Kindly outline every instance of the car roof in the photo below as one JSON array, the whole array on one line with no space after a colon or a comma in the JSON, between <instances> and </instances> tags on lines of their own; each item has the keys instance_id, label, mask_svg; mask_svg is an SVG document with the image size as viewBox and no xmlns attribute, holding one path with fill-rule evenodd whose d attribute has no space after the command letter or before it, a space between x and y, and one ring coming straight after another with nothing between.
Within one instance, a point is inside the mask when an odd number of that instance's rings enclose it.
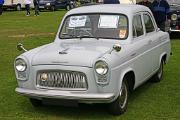
<instances>
[{"instance_id":1,"label":"car roof","mask_svg":"<svg viewBox=\"0 0 180 120\"><path fill-rule=\"evenodd\" d=\"M135 12L146 11L150 11L147 7L140 5L135 5L119 4L100 4L102 5L97 5L85 6L73 9L69 11L66 15L76 14L87 13L117 13L124 14L128 15L133 13Z\"/></svg>"}]
</instances>

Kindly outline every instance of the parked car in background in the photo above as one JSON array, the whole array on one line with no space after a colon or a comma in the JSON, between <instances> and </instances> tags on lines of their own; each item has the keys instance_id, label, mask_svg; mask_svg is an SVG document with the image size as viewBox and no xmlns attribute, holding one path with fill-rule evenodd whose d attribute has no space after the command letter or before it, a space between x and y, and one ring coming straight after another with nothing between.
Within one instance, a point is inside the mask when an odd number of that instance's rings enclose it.
<instances>
[{"instance_id":1,"label":"parked car in background","mask_svg":"<svg viewBox=\"0 0 180 120\"><path fill-rule=\"evenodd\" d=\"M137 2L141 0L119 0L120 4L136 4ZM104 0L97 0L97 3L103 3ZM84 0L82 0L83 2ZM89 0L89 1L91 1ZM87 1L88 1L88 0Z\"/></svg>"},{"instance_id":2,"label":"parked car in background","mask_svg":"<svg viewBox=\"0 0 180 120\"><path fill-rule=\"evenodd\" d=\"M91 0L80 0L81 5L82 4L86 4L91 3Z\"/></svg>"},{"instance_id":3,"label":"parked car in background","mask_svg":"<svg viewBox=\"0 0 180 120\"><path fill-rule=\"evenodd\" d=\"M18 86L15 91L18 93L24 95L30 98L32 105L37 106L42 104L42 101L47 100L52 101L53 99L64 100L64 102L70 101L75 104L82 103L108 103L106 105L112 114L117 115L124 113L126 111L128 103L129 93L148 80L153 77L152 81L158 82L162 79L164 63L167 63L170 56L171 48L170 43L169 34L158 29L151 11L147 7L138 5L126 5L116 4L112 5L105 4L107 5L95 5L76 8L67 12L62 21L58 31L54 42L28 51L20 44L18 45L18 49L26 51L15 59L14 65Z\"/></svg>"},{"instance_id":4,"label":"parked car in background","mask_svg":"<svg viewBox=\"0 0 180 120\"><path fill-rule=\"evenodd\" d=\"M54 11L58 9L64 9L69 10L75 7L75 5L73 1L69 0L40 0L39 3L39 8L42 9L47 9L53 11Z\"/></svg>"},{"instance_id":5,"label":"parked car in background","mask_svg":"<svg viewBox=\"0 0 180 120\"><path fill-rule=\"evenodd\" d=\"M24 0L5 0L4 3L3 8L6 9L10 9L8 8L13 9L19 11L23 8L25 8ZM32 1L30 7L33 8L34 8L33 1L33 0Z\"/></svg>"},{"instance_id":6,"label":"parked car in background","mask_svg":"<svg viewBox=\"0 0 180 120\"><path fill-rule=\"evenodd\" d=\"M168 0L168 2L170 5L170 20L171 18L170 25L170 32L180 32L180 0Z\"/></svg>"},{"instance_id":7,"label":"parked car in background","mask_svg":"<svg viewBox=\"0 0 180 120\"><path fill-rule=\"evenodd\" d=\"M136 4L138 0L120 0L120 4Z\"/></svg>"}]
</instances>

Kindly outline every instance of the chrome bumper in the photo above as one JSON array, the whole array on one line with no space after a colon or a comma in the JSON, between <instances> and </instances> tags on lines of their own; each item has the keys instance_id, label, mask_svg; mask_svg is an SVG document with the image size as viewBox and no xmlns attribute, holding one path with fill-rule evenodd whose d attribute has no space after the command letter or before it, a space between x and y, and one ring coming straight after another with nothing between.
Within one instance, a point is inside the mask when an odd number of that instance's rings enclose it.
<instances>
[{"instance_id":1,"label":"chrome bumper","mask_svg":"<svg viewBox=\"0 0 180 120\"><path fill-rule=\"evenodd\" d=\"M180 32L180 30L171 29L170 27L170 32Z\"/></svg>"},{"instance_id":2,"label":"chrome bumper","mask_svg":"<svg viewBox=\"0 0 180 120\"><path fill-rule=\"evenodd\" d=\"M32 90L20 88L16 88L16 90L15 91L20 94L30 97L39 98L41 99L46 98L63 99L77 100L78 102L87 103L107 103L112 102L115 98L115 97L114 93L89 93L81 92L65 91L49 90Z\"/></svg>"}]
</instances>

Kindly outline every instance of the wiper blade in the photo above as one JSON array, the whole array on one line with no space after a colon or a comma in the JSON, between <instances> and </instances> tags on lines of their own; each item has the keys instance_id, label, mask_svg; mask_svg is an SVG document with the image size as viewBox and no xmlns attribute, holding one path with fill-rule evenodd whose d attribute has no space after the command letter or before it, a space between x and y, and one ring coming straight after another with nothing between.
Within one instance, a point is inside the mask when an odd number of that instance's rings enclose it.
<instances>
[{"instance_id":1,"label":"wiper blade","mask_svg":"<svg viewBox=\"0 0 180 120\"><path fill-rule=\"evenodd\" d=\"M86 35L82 35L80 36L75 37L77 38L81 38L79 39L86 38L94 38L98 40L100 39L97 37Z\"/></svg>"},{"instance_id":2,"label":"wiper blade","mask_svg":"<svg viewBox=\"0 0 180 120\"><path fill-rule=\"evenodd\" d=\"M76 37L81 39L82 38L91 38L91 36L87 35L80 35L78 36Z\"/></svg>"}]
</instances>

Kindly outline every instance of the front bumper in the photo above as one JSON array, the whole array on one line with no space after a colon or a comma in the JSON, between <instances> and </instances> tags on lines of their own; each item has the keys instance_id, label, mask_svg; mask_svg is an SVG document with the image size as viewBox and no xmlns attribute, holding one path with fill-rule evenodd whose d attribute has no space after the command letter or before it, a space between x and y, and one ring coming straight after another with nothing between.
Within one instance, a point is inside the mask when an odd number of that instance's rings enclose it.
<instances>
[{"instance_id":1,"label":"front bumper","mask_svg":"<svg viewBox=\"0 0 180 120\"><path fill-rule=\"evenodd\" d=\"M180 22L178 17L178 20L172 21L171 20L170 27L170 32L180 32Z\"/></svg>"},{"instance_id":2,"label":"front bumper","mask_svg":"<svg viewBox=\"0 0 180 120\"><path fill-rule=\"evenodd\" d=\"M108 103L112 102L115 98L115 94L113 93L91 93L81 92L65 91L49 90L32 90L21 88L16 88L16 90L15 91L20 94L30 97L41 99L45 98L62 99L76 100L80 103Z\"/></svg>"},{"instance_id":3,"label":"front bumper","mask_svg":"<svg viewBox=\"0 0 180 120\"><path fill-rule=\"evenodd\" d=\"M180 28L179 30L170 28L170 32L180 32Z\"/></svg>"}]
</instances>

